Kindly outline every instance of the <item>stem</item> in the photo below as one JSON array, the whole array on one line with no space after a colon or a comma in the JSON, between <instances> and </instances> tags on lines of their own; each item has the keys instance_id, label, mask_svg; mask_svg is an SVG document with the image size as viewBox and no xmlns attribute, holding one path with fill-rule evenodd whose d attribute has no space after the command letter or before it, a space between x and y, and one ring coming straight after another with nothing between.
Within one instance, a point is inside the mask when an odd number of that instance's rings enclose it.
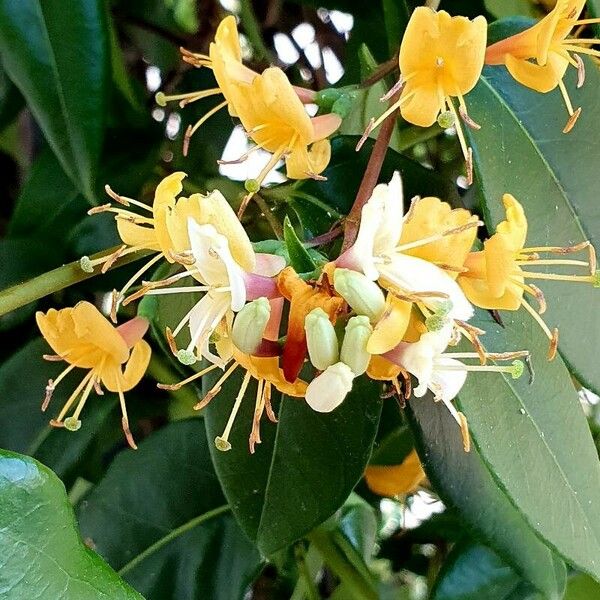
<instances>
[{"instance_id":1,"label":"stem","mask_svg":"<svg viewBox=\"0 0 600 600\"><path fill-rule=\"evenodd\" d=\"M366 203L370 197L377 183L395 125L398 112L398 108L386 118L381 127L379 134L375 143L366 169L353 205L344 223L344 238L341 251L342 253L353 244L357 236L360 220L362 208ZM391 104L397 101L397 95L390 100Z\"/></svg>"},{"instance_id":2,"label":"stem","mask_svg":"<svg viewBox=\"0 0 600 600\"><path fill-rule=\"evenodd\" d=\"M179 527L173 530L166 535L155 542L134 558L119 570L118 573L121 577L133 569L144 560L181 535L205 522L229 511L229 505L223 505L196 517L185 523Z\"/></svg>"},{"instance_id":3,"label":"stem","mask_svg":"<svg viewBox=\"0 0 600 600\"><path fill-rule=\"evenodd\" d=\"M329 532L316 529L307 537L323 557L325 562L338 577L349 593L354 600L377 600L378 596L377 590L373 582L362 576L353 566L332 538Z\"/></svg>"},{"instance_id":4,"label":"stem","mask_svg":"<svg viewBox=\"0 0 600 600\"><path fill-rule=\"evenodd\" d=\"M0 292L0 316L43 297L100 274L100 267L96 268L93 273L84 272L79 265L81 261L77 260L40 275L23 283L5 289ZM152 250L143 250L120 257L117 259L111 269L126 265L154 253ZM112 248L93 255L89 259L94 260L110 255L115 252L120 246Z\"/></svg>"},{"instance_id":5,"label":"stem","mask_svg":"<svg viewBox=\"0 0 600 600\"><path fill-rule=\"evenodd\" d=\"M258 21L253 8L251 0L241 0L240 11L240 19L251 45L254 49L256 53L256 59L260 61L269 59L270 53L263 40L261 27Z\"/></svg>"},{"instance_id":6,"label":"stem","mask_svg":"<svg viewBox=\"0 0 600 600\"><path fill-rule=\"evenodd\" d=\"M383 63L379 65L375 71L360 84L360 88L366 88L371 86L383 79L388 75L393 72L399 68L398 63L398 55L395 56Z\"/></svg>"},{"instance_id":7,"label":"stem","mask_svg":"<svg viewBox=\"0 0 600 600\"><path fill-rule=\"evenodd\" d=\"M325 233L311 239L304 243L305 247L309 247L308 248L321 246L327 244L331 242L341 235L342 231L341 225L336 225L329 231Z\"/></svg>"}]
</instances>

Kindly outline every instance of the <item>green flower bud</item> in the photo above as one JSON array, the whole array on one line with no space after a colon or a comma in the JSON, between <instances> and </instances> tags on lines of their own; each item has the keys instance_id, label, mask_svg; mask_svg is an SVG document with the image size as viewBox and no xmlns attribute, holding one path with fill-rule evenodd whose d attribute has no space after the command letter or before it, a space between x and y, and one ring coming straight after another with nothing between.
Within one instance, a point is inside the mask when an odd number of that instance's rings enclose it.
<instances>
[{"instance_id":1,"label":"green flower bud","mask_svg":"<svg viewBox=\"0 0 600 600\"><path fill-rule=\"evenodd\" d=\"M335 103L344 93L335 88L327 88L316 93L315 98L315 104L324 111L329 112Z\"/></svg>"},{"instance_id":2,"label":"green flower bud","mask_svg":"<svg viewBox=\"0 0 600 600\"><path fill-rule=\"evenodd\" d=\"M385 297L380 287L361 273L347 269L337 268L334 273L334 287L336 291L349 305L354 311L361 315L365 315L373 322L379 321L385 309Z\"/></svg>"},{"instance_id":3,"label":"green flower bud","mask_svg":"<svg viewBox=\"0 0 600 600\"><path fill-rule=\"evenodd\" d=\"M253 354L261 343L265 329L270 317L271 307L267 298L261 297L247 304L240 310L235 318L232 329L232 340L235 346L242 352L249 355Z\"/></svg>"},{"instance_id":4,"label":"green flower bud","mask_svg":"<svg viewBox=\"0 0 600 600\"><path fill-rule=\"evenodd\" d=\"M357 377L366 371L372 355L367 350L367 343L373 331L373 328L370 323L368 317L362 315L353 317L348 322L345 331L345 335L342 344L340 355L340 360L348 366Z\"/></svg>"},{"instance_id":5,"label":"green flower bud","mask_svg":"<svg viewBox=\"0 0 600 600\"><path fill-rule=\"evenodd\" d=\"M323 371L338 361L339 355L339 348L336 333L333 325L324 310L320 308L315 308L305 317L305 327L308 351L311 363L319 370Z\"/></svg>"}]
</instances>

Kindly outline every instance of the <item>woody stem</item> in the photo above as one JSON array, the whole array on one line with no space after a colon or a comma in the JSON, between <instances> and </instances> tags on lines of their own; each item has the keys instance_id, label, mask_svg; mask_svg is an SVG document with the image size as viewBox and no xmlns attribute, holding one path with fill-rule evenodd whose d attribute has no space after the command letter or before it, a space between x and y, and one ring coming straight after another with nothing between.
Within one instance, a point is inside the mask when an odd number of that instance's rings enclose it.
<instances>
[{"instance_id":1,"label":"woody stem","mask_svg":"<svg viewBox=\"0 0 600 600\"><path fill-rule=\"evenodd\" d=\"M395 127L398 110L397 108L389 115L380 128L378 136L376 140L366 169L354 202L352 207L344 222L344 237L341 252L343 252L351 246L356 239L360 222L360 218L362 209L370 197L377 183L394 128ZM389 100L392 104L398 101L398 97L396 96Z\"/></svg>"}]
</instances>

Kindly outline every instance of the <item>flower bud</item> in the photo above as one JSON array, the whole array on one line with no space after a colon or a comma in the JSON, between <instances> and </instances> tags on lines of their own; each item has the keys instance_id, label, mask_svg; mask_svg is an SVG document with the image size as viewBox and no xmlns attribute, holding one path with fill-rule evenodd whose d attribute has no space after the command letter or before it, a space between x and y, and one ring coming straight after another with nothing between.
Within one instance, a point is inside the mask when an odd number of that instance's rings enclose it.
<instances>
[{"instance_id":1,"label":"flower bud","mask_svg":"<svg viewBox=\"0 0 600 600\"><path fill-rule=\"evenodd\" d=\"M232 329L232 340L235 346L242 352L249 355L253 354L259 346L262 340L266 326L269 320L271 311L270 304L266 297L261 297L245 305L238 313L235 318Z\"/></svg>"},{"instance_id":2,"label":"flower bud","mask_svg":"<svg viewBox=\"0 0 600 600\"><path fill-rule=\"evenodd\" d=\"M361 315L365 315L373 322L379 321L384 311L385 305L385 297L380 287L361 273L349 269L337 268L334 273L334 287L337 293L342 296L352 309Z\"/></svg>"},{"instance_id":3,"label":"flower bud","mask_svg":"<svg viewBox=\"0 0 600 600\"><path fill-rule=\"evenodd\" d=\"M325 413L330 412L339 406L351 390L354 377L354 373L345 363L338 362L328 368L311 382L307 387L305 397L306 401L311 408L317 412Z\"/></svg>"},{"instance_id":4,"label":"flower bud","mask_svg":"<svg viewBox=\"0 0 600 600\"><path fill-rule=\"evenodd\" d=\"M320 308L315 308L305 317L305 327L307 344L310 360L314 367L323 371L338 361L339 355L339 349L338 342L335 330L332 324L324 310Z\"/></svg>"},{"instance_id":5,"label":"flower bud","mask_svg":"<svg viewBox=\"0 0 600 600\"><path fill-rule=\"evenodd\" d=\"M367 343L373 331L373 328L370 323L368 317L362 315L353 317L349 320L345 330L345 335L342 343L340 355L340 360L348 366L353 372L355 376L359 376L366 371L372 355L367 351Z\"/></svg>"}]
</instances>

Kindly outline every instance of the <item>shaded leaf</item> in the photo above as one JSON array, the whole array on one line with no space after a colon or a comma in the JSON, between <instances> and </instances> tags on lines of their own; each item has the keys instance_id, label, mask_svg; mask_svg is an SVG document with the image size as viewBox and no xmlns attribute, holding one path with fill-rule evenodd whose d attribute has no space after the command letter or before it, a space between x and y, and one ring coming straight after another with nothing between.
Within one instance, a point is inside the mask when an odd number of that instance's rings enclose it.
<instances>
[{"instance_id":1,"label":"shaded leaf","mask_svg":"<svg viewBox=\"0 0 600 600\"><path fill-rule=\"evenodd\" d=\"M104 3L100 0L75 0L69 3L69 16L64 18L64 4L59 0L1 0L0 5L0 50L6 72L21 92L62 165L78 188L89 200L93 201L93 177L102 145L108 62L108 40L105 20Z\"/></svg>"},{"instance_id":2,"label":"shaded leaf","mask_svg":"<svg viewBox=\"0 0 600 600\"><path fill-rule=\"evenodd\" d=\"M151 600L186 600L210 598L216 600L242 599L261 561L257 551L243 534L232 517L211 464L202 421L194 419L170 424L141 443L138 451L125 451L119 454L101 481L81 503L78 515L83 534L92 540L95 548L124 578Z\"/></svg>"},{"instance_id":3,"label":"shaded leaf","mask_svg":"<svg viewBox=\"0 0 600 600\"><path fill-rule=\"evenodd\" d=\"M305 273L315 271L316 265L308 252L298 237L288 217L286 217L283 224L284 238L290 265L299 273Z\"/></svg>"},{"instance_id":4,"label":"shaded leaf","mask_svg":"<svg viewBox=\"0 0 600 600\"><path fill-rule=\"evenodd\" d=\"M84 545L78 533L74 515L63 485L53 472L32 458L6 451L0 451L0 462L0 552L2 559L2 597L14 600L29 600L36 597L59 598L66 600L86 600L110 598L115 600L142 599L140 595L122 581L110 567L94 552Z\"/></svg>"},{"instance_id":5,"label":"shaded leaf","mask_svg":"<svg viewBox=\"0 0 600 600\"><path fill-rule=\"evenodd\" d=\"M236 518L248 536L255 541L262 552L267 555L285 547L306 534L336 511L344 502L361 476L370 454L381 409L377 385L367 380L357 379L353 389L340 407L328 414L316 413L301 399L285 397L279 402L279 394L274 394L279 421L276 425L264 420L261 430L262 444L258 445L254 456L248 452L248 437L251 427L256 386L251 384L233 427L230 438L233 450L222 452L210 445L215 468ZM240 385L240 378L233 376L224 384L220 393L207 408L205 419L208 440L222 434ZM215 378L206 376L203 383L205 393Z\"/></svg>"}]
</instances>

